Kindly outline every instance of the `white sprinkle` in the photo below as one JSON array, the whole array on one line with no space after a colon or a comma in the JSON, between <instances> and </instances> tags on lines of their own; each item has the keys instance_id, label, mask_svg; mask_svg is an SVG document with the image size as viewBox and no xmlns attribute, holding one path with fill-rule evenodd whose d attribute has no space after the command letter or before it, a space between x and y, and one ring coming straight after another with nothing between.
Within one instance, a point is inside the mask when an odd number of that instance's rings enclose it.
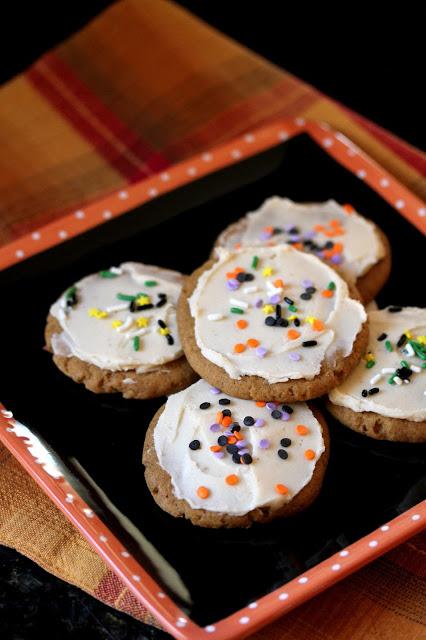
<instances>
[{"instance_id":1,"label":"white sprinkle","mask_svg":"<svg viewBox=\"0 0 426 640\"><path fill-rule=\"evenodd\" d=\"M331 568L332 571L336 571L340 570L341 566L339 563L335 563L337 564L333 564Z\"/></svg>"},{"instance_id":2,"label":"white sprinkle","mask_svg":"<svg viewBox=\"0 0 426 640\"><path fill-rule=\"evenodd\" d=\"M187 620L185 618L181 617L179 617L176 623L177 628L178 627L182 627L186 626L187 622Z\"/></svg>"},{"instance_id":3,"label":"white sprinkle","mask_svg":"<svg viewBox=\"0 0 426 640\"><path fill-rule=\"evenodd\" d=\"M375 375L370 379L370 384L374 385L375 384L382 378L382 374L379 373Z\"/></svg>"},{"instance_id":4,"label":"white sprinkle","mask_svg":"<svg viewBox=\"0 0 426 640\"><path fill-rule=\"evenodd\" d=\"M402 380L399 376L395 376L393 379L396 384L400 386L401 384L402 386Z\"/></svg>"},{"instance_id":5,"label":"white sprinkle","mask_svg":"<svg viewBox=\"0 0 426 640\"><path fill-rule=\"evenodd\" d=\"M208 633L213 633L216 629L217 628L213 625L209 625L205 627L205 631Z\"/></svg>"},{"instance_id":6,"label":"white sprinkle","mask_svg":"<svg viewBox=\"0 0 426 640\"><path fill-rule=\"evenodd\" d=\"M128 194L127 191L121 191L120 193L119 191L118 197L119 199L124 200L128 198Z\"/></svg>"},{"instance_id":7,"label":"white sprinkle","mask_svg":"<svg viewBox=\"0 0 426 640\"><path fill-rule=\"evenodd\" d=\"M130 556L129 552L128 552L124 550L122 552L121 550L121 555L126 558L130 557ZM159 595L161 597L159 592L158 596Z\"/></svg>"},{"instance_id":8,"label":"white sprinkle","mask_svg":"<svg viewBox=\"0 0 426 640\"><path fill-rule=\"evenodd\" d=\"M381 371L382 374L386 374L395 373L396 371L396 369L395 368L391 368L387 367L389 368L382 368Z\"/></svg>"},{"instance_id":9,"label":"white sprinkle","mask_svg":"<svg viewBox=\"0 0 426 640\"><path fill-rule=\"evenodd\" d=\"M357 175L360 179L364 179L366 177L366 173L364 169L363 171L362 169L358 171L357 170Z\"/></svg>"},{"instance_id":10,"label":"white sprinkle","mask_svg":"<svg viewBox=\"0 0 426 640\"><path fill-rule=\"evenodd\" d=\"M100 537L99 538L101 542L107 542L107 537L104 535L100 535Z\"/></svg>"},{"instance_id":11,"label":"white sprinkle","mask_svg":"<svg viewBox=\"0 0 426 640\"><path fill-rule=\"evenodd\" d=\"M251 619L247 616L244 616L240 618L239 621L242 624L247 624L250 620Z\"/></svg>"},{"instance_id":12,"label":"white sprinkle","mask_svg":"<svg viewBox=\"0 0 426 640\"><path fill-rule=\"evenodd\" d=\"M419 514L415 514L410 518L414 521L416 521L420 519L420 515Z\"/></svg>"},{"instance_id":13,"label":"white sprinkle","mask_svg":"<svg viewBox=\"0 0 426 640\"><path fill-rule=\"evenodd\" d=\"M385 532L389 530L390 527L388 525L384 525L380 527L381 531Z\"/></svg>"},{"instance_id":14,"label":"white sprinkle","mask_svg":"<svg viewBox=\"0 0 426 640\"><path fill-rule=\"evenodd\" d=\"M404 384L409 384L410 381L407 379L405 379L403 380Z\"/></svg>"},{"instance_id":15,"label":"white sprinkle","mask_svg":"<svg viewBox=\"0 0 426 640\"><path fill-rule=\"evenodd\" d=\"M62 297L60 300L60 306L63 310L64 309L67 307L67 301L65 297Z\"/></svg>"},{"instance_id":16,"label":"white sprinkle","mask_svg":"<svg viewBox=\"0 0 426 640\"><path fill-rule=\"evenodd\" d=\"M225 315L220 313L212 313L207 315L207 317L209 321L216 321L221 320L225 318Z\"/></svg>"},{"instance_id":17,"label":"white sprinkle","mask_svg":"<svg viewBox=\"0 0 426 640\"><path fill-rule=\"evenodd\" d=\"M107 307L106 308L105 310L109 313L112 313L122 311L128 309L129 304L123 303L125 304L120 304Z\"/></svg>"},{"instance_id":18,"label":"white sprinkle","mask_svg":"<svg viewBox=\"0 0 426 640\"><path fill-rule=\"evenodd\" d=\"M426 390L423 392L426 397Z\"/></svg>"},{"instance_id":19,"label":"white sprinkle","mask_svg":"<svg viewBox=\"0 0 426 640\"><path fill-rule=\"evenodd\" d=\"M306 577L301 577L298 581L300 584L304 584L308 582L308 578Z\"/></svg>"},{"instance_id":20,"label":"white sprinkle","mask_svg":"<svg viewBox=\"0 0 426 640\"><path fill-rule=\"evenodd\" d=\"M84 507L83 512L87 517L92 518L94 517L94 513L91 509L85 508Z\"/></svg>"},{"instance_id":21,"label":"white sprinkle","mask_svg":"<svg viewBox=\"0 0 426 640\"><path fill-rule=\"evenodd\" d=\"M369 547L373 548L377 546L378 544L379 543L375 540L373 540L369 542Z\"/></svg>"},{"instance_id":22,"label":"white sprinkle","mask_svg":"<svg viewBox=\"0 0 426 640\"><path fill-rule=\"evenodd\" d=\"M135 384L135 380L131 378L128 377L123 380L123 384L129 385L134 384Z\"/></svg>"},{"instance_id":23,"label":"white sprinkle","mask_svg":"<svg viewBox=\"0 0 426 640\"><path fill-rule=\"evenodd\" d=\"M126 338L130 338L129 339L134 337L143 335L147 333L148 333L148 328L141 328L137 330L134 330L136 331L126 333Z\"/></svg>"},{"instance_id":24,"label":"white sprinkle","mask_svg":"<svg viewBox=\"0 0 426 640\"><path fill-rule=\"evenodd\" d=\"M74 499L73 495L71 493L67 493L65 500L68 503L73 503Z\"/></svg>"},{"instance_id":25,"label":"white sprinkle","mask_svg":"<svg viewBox=\"0 0 426 640\"><path fill-rule=\"evenodd\" d=\"M34 241L35 240L39 240L41 236L42 235L38 232L33 232L31 235Z\"/></svg>"},{"instance_id":26,"label":"white sprinkle","mask_svg":"<svg viewBox=\"0 0 426 640\"><path fill-rule=\"evenodd\" d=\"M248 608L253 609L257 608L258 607L258 603L257 602L253 602L248 605Z\"/></svg>"},{"instance_id":27,"label":"white sprinkle","mask_svg":"<svg viewBox=\"0 0 426 640\"><path fill-rule=\"evenodd\" d=\"M141 578L139 575L133 575L132 577L134 581L139 582L140 582Z\"/></svg>"},{"instance_id":28,"label":"white sprinkle","mask_svg":"<svg viewBox=\"0 0 426 640\"><path fill-rule=\"evenodd\" d=\"M129 329L133 322L133 320L131 316L128 316L123 324L115 329L120 333L125 331L128 329Z\"/></svg>"},{"instance_id":29,"label":"white sprinkle","mask_svg":"<svg viewBox=\"0 0 426 640\"><path fill-rule=\"evenodd\" d=\"M238 299L231 298L230 297L229 302L231 305L240 307L246 309L249 307L249 304L243 301L238 300Z\"/></svg>"},{"instance_id":30,"label":"white sprinkle","mask_svg":"<svg viewBox=\"0 0 426 640\"><path fill-rule=\"evenodd\" d=\"M243 289L243 292L246 294L254 293L258 291L259 290L257 286L255 285L251 285L253 286L248 286Z\"/></svg>"},{"instance_id":31,"label":"white sprinkle","mask_svg":"<svg viewBox=\"0 0 426 640\"><path fill-rule=\"evenodd\" d=\"M109 270L113 273L117 275L122 275L123 271L122 268L118 267L111 266Z\"/></svg>"},{"instance_id":32,"label":"white sprinkle","mask_svg":"<svg viewBox=\"0 0 426 640\"><path fill-rule=\"evenodd\" d=\"M411 357L415 355L414 349L413 349L412 345L408 343L409 344L406 344L403 350L403 354L404 353L409 357Z\"/></svg>"},{"instance_id":33,"label":"white sprinkle","mask_svg":"<svg viewBox=\"0 0 426 640\"><path fill-rule=\"evenodd\" d=\"M60 308L58 314L60 322L65 322L67 316L65 310L62 308Z\"/></svg>"},{"instance_id":34,"label":"white sprinkle","mask_svg":"<svg viewBox=\"0 0 426 640\"><path fill-rule=\"evenodd\" d=\"M345 549L340 552L339 551L339 555L342 557L345 557L349 555L349 551Z\"/></svg>"},{"instance_id":35,"label":"white sprinkle","mask_svg":"<svg viewBox=\"0 0 426 640\"><path fill-rule=\"evenodd\" d=\"M410 369L414 372L417 373L421 372L421 368L416 365L410 365Z\"/></svg>"},{"instance_id":36,"label":"white sprinkle","mask_svg":"<svg viewBox=\"0 0 426 640\"><path fill-rule=\"evenodd\" d=\"M74 214L77 219L83 219L85 216L85 212L83 210L79 210L74 213L76 214Z\"/></svg>"},{"instance_id":37,"label":"white sprinkle","mask_svg":"<svg viewBox=\"0 0 426 640\"><path fill-rule=\"evenodd\" d=\"M283 601L288 599L288 593L284 592L280 594L279 593L278 599Z\"/></svg>"},{"instance_id":38,"label":"white sprinkle","mask_svg":"<svg viewBox=\"0 0 426 640\"><path fill-rule=\"evenodd\" d=\"M9 419L13 417L13 413L12 412L5 409L2 409L1 412L4 417Z\"/></svg>"}]
</instances>

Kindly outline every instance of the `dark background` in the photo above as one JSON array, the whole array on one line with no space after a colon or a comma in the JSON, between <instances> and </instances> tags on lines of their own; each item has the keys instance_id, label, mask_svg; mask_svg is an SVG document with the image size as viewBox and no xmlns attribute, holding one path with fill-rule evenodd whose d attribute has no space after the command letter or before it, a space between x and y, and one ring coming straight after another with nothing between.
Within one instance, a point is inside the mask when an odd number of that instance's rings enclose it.
<instances>
[{"instance_id":1,"label":"dark background","mask_svg":"<svg viewBox=\"0 0 426 640\"><path fill-rule=\"evenodd\" d=\"M267 1L241 2L223 2L219 0L181 0L182 4L224 32L338 100L419 147L425 148L425 137L423 124L424 102L421 90L424 85L424 36L422 32L425 17L413 3L395 4L393 9L388 3L376 8L358 3L331 10L322 3L314 8L286 2ZM2 640L44 637L48 639L62 638L128 640L161 640L168 637L108 608L80 591L58 580L12 550L0 548L0 624ZM8 4L0 10L0 82L6 81L24 69L41 54L78 29L110 3L100 0L89 0L85 2Z\"/></svg>"}]
</instances>

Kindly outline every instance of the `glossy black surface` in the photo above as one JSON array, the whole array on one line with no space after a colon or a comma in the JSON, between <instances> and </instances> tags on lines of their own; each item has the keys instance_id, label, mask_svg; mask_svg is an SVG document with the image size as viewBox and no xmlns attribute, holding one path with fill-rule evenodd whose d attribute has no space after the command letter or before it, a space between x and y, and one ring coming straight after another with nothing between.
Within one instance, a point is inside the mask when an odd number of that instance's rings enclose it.
<instances>
[{"instance_id":1,"label":"glossy black surface","mask_svg":"<svg viewBox=\"0 0 426 640\"><path fill-rule=\"evenodd\" d=\"M381 225L394 247L394 271L379 299L379 303L425 305L424 290L413 276L413 267L421 254L424 238L361 180L342 168L304 134L266 152L153 201L136 211L1 274L0 285L8 310L1 321L8 322L1 334L1 347L8 374L1 382L1 399L20 421L37 431L61 457L69 474L77 473L70 458L75 458L120 510L124 512L178 572L191 594L193 603L186 608L195 621L203 625L223 617L297 575L422 499L426 495L423 477L424 447L374 442L339 426L330 419L332 441L331 458L322 495L308 511L291 521L282 521L244 531L220 531L197 529L186 522L173 519L158 508L145 487L140 459L145 429L161 400L139 402L108 395L96 396L60 374L43 348L43 330L48 307L68 285L83 275L129 259L151 262L189 272L207 257L214 239L224 226L258 205L269 195L282 194L303 202L332 198L349 203ZM146 567L151 561L141 556L115 519L86 485L85 496ZM22 394L23 371L30 382L24 398Z\"/></svg>"}]
</instances>

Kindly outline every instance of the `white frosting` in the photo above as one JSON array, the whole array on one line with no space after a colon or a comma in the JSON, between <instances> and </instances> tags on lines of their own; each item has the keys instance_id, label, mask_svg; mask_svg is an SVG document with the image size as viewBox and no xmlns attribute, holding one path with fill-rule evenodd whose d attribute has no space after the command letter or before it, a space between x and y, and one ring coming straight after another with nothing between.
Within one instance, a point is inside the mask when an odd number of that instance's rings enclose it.
<instances>
[{"instance_id":1,"label":"white frosting","mask_svg":"<svg viewBox=\"0 0 426 640\"><path fill-rule=\"evenodd\" d=\"M302 378L311 379L320 373L322 362L334 363L336 357L345 357L351 353L354 340L366 318L365 310L359 302L350 298L347 284L335 271L315 257L292 248L288 244L270 248L246 248L232 251L218 248L218 259L211 268L202 274L189 301L191 314L194 319L196 342L204 357L224 369L230 378L239 379L244 375L259 376L272 383ZM270 301L280 301L283 318L290 318L288 327L265 325L266 316L275 316L275 302L271 303L270 312L266 307ZM244 282L231 292L228 288L237 281L226 277L238 267L255 277L252 281ZM317 290L309 301L301 299L309 280ZM265 353L248 345L248 339L256 339ZM297 311L290 311L284 297L294 301ZM324 297L323 292L334 282L332 297ZM237 320L245 320L248 328L238 329ZM318 343L313 347L304 347L303 342L314 340ZM251 267L254 254L259 258L257 268ZM243 344L244 352L234 352L237 344ZM236 315L230 309L238 307L244 312ZM220 319L211 320L212 314L219 314ZM283 281L283 287L277 286L277 279ZM293 325L296 317L301 326Z\"/></svg>"},{"instance_id":2,"label":"white frosting","mask_svg":"<svg viewBox=\"0 0 426 640\"><path fill-rule=\"evenodd\" d=\"M112 270L114 277L103 277L98 273L86 277L75 284L77 303L72 306L66 306L66 293L51 307L50 312L59 322L63 332L52 335L52 348L55 354L68 357L73 356L107 370L116 371L134 370L141 373L180 357L183 353L177 329L175 307L182 285L182 275L177 272L137 263L128 262ZM142 293L146 294L154 308L132 312L130 308L130 301L118 299L117 294L132 296ZM169 344L170 340L158 324L159 319L165 323L173 339L173 344ZM156 306L160 300L159 293L166 295L166 303L159 307ZM155 286L145 286L147 282L156 282Z\"/></svg>"},{"instance_id":3,"label":"white frosting","mask_svg":"<svg viewBox=\"0 0 426 640\"><path fill-rule=\"evenodd\" d=\"M267 246L271 244L286 243L290 240L296 241L311 240L319 247L314 249L315 255L334 265L345 278L354 281L365 273L385 255L385 250L373 224L351 208L345 208L332 199L322 203L306 204L296 203L286 198L275 196L266 200L259 209L249 213L243 218L245 229L230 234L226 232L219 238L219 243L227 248L234 248L237 243L243 246ZM341 253L323 254L321 250L327 241L344 245ZM288 233L293 228L297 228L297 233ZM268 227L275 230L272 234ZM307 245L304 250L310 250ZM337 225L333 221L339 221Z\"/></svg>"},{"instance_id":4,"label":"white frosting","mask_svg":"<svg viewBox=\"0 0 426 640\"><path fill-rule=\"evenodd\" d=\"M409 420L417 422L426 420L426 369L421 368L426 362L426 309L408 307L397 313L391 313L387 309L369 312L370 340L368 351L371 355L362 360L342 385L328 394L332 403L346 407L356 412L373 412L384 416ZM413 371L407 384L397 375L392 385L388 382L401 367L401 361L405 361ZM414 350L409 340L399 348L396 346L399 339L407 331L416 343ZM380 392L362 397L362 391L377 388ZM420 348L424 349L424 360L414 352ZM375 362L374 366L367 368L368 359ZM383 334L388 334L384 340L376 340ZM388 340L393 351L385 348Z\"/></svg>"},{"instance_id":5,"label":"white frosting","mask_svg":"<svg viewBox=\"0 0 426 640\"><path fill-rule=\"evenodd\" d=\"M210 385L203 379L184 390L169 397L154 431L155 450L161 467L170 475L175 496L186 501L194 509L202 508L211 511L236 515L243 515L256 508L268 505L276 507L293 499L312 478L316 463L325 448L320 424L305 403L293 403L293 414L283 413L288 420L271 418L271 408L257 406L255 402L212 393ZM228 408L232 413L232 419L242 427L240 433L245 439L244 449L248 449L253 461L251 464L236 464L232 459L232 454L222 448L223 457L219 458L209 448L217 445L218 437L231 432L221 425L218 431L211 431L210 426L217 423L217 412ZM281 460L277 451L284 448L279 442L284 438L289 438L292 444L285 449L289 458ZM264 421L264 426L244 426L243 420L247 416ZM200 498L197 493L198 487L205 487L209 492L207 499ZM225 479L230 475L237 475L238 483L230 486ZM289 492L284 495L277 493L276 484L284 485ZM193 451L188 444L197 439L201 446ZM307 434L300 435L297 429L298 424L307 427ZM221 398L230 398L230 405L223 406L217 401ZM211 406L206 410L200 410L200 404L204 402L210 402ZM269 441L269 448L262 448L261 441ZM312 459L305 458L305 451L312 451Z\"/></svg>"}]
</instances>

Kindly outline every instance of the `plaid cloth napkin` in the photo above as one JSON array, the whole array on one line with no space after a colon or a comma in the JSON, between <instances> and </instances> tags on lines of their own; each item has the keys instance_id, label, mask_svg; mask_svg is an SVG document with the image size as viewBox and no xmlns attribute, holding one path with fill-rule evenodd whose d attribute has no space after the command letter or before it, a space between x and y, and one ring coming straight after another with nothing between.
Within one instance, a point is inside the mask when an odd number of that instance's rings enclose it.
<instances>
[{"instance_id":1,"label":"plaid cloth napkin","mask_svg":"<svg viewBox=\"0 0 426 640\"><path fill-rule=\"evenodd\" d=\"M28 71L0 88L0 244L10 241L71 210L143 178L193 154L275 118L298 116L321 120L342 131L421 197L426 195L426 157L421 152L323 96L319 92L222 35L167 0L124 0L116 3L76 35L37 61ZM368 638L412 640L426 637L426 599L421 591L425 576L425 539L418 536L253 637L260 639L358 640ZM0 542L20 551L54 574L78 586L108 604L152 625L157 623L27 475L6 449L0 445Z\"/></svg>"}]
</instances>

